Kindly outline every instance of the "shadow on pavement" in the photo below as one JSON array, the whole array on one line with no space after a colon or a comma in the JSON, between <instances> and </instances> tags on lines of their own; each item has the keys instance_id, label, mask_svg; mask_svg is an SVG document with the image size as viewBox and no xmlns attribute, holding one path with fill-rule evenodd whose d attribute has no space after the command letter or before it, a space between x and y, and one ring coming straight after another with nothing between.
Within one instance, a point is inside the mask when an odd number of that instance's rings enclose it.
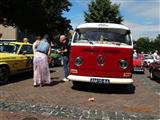
<instances>
[{"instance_id":1,"label":"shadow on pavement","mask_svg":"<svg viewBox=\"0 0 160 120\"><path fill-rule=\"evenodd\" d=\"M19 73L9 76L9 79L6 84L16 83L17 82L26 80L31 79L33 79L33 71L27 71L29 72L25 72ZM57 72L54 70L50 70L50 73ZM53 78L54 79L59 79L57 78ZM2 83L2 85L3 85L3 84ZM51 78L51 79L52 79L52 78Z\"/></svg>"},{"instance_id":2,"label":"shadow on pavement","mask_svg":"<svg viewBox=\"0 0 160 120\"><path fill-rule=\"evenodd\" d=\"M59 77L55 77L50 79L52 80L50 84L43 85L45 86L43 87L48 86L54 86L60 83L64 83L64 81L59 80L58 81Z\"/></svg>"},{"instance_id":3,"label":"shadow on pavement","mask_svg":"<svg viewBox=\"0 0 160 120\"><path fill-rule=\"evenodd\" d=\"M84 91L96 93L112 94L134 94L135 92L135 86L131 84L129 85L112 85L114 84L110 85L95 84L87 83L81 83L78 85L74 85L73 84L72 89L80 91Z\"/></svg>"},{"instance_id":4,"label":"shadow on pavement","mask_svg":"<svg viewBox=\"0 0 160 120\"><path fill-rule=\"evenodd\" d=\"M20 73L13 75L12 74L9 78L8 82L5 84L9 84L21 81L27 80L31 78L33 78L33 72L31 71L29 72Z\"/></svg>"},{"instance_id":5,"label":"shadow on pavement","mask_svg":"<svg viewBox=\"0 0 160 120\"><path fill-rule=\"evenodd\" d=\"M147 78L149 78L149 80L154 81L160 84L160 78L158 78L150 79L150 77L151 76L147 76Z\"/></svg>"}]
</instances>

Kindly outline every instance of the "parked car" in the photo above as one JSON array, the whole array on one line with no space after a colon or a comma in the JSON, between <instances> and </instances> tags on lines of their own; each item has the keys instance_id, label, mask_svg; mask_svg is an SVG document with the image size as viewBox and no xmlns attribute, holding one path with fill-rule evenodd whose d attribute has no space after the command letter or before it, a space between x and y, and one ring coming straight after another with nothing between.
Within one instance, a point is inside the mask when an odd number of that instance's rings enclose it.
<instances>
[{"instance_id":1,"label":"parked car","mask_svg":"<svg viewBox=\"0 0 160 120\"><path fill-rule=\"evenodd\" d=\"M26 72L27 71L32 70L33 62L32 63L33 59L33 55L32 44L20 42L10 42L8 43L1 43L0 46L1 49L0 54L0 83L3 84L7 82L10 75L22 72Z\"/></svg>"},{"instance_id":2,"label":"parked car","mask_svg":"<svg viewBox=\"0 0 160 120\"><path fill-rule=\"evenodd\" d=\"M137 72L144 73L145 70L143 65L143 61L138 55L137 57L133 57L133 72Z\"/></svg>"},{"instance_id":3,"label":"parked car","mask_svg":"<svg viewBox=\"0 0 160 120\"><path fill-rule=\"evenodd\" d=\"M152 63L149 65L150 79L159 79L160 81L160 60L158 61L156 61Z\"/></svg>"},{"instance_id":4,"label":"parked car","mask_svg":"<svg viewBox=\"0 0 160 120\"><path fill-rule=\"evenodd\" d=\"M144 64L143 62L144 66L145 67L149 67L150 63L153 63L154 61L153 56L148 54L145 54L144 57Z\"/></svg>"},{"instance_id":5,"label":"parked car","mask_svg":"<svg viewBox=\"0 0 160 120\"><path fill-rule=\"evenodd\" d=\"M61 54L60 55L57 51L59 50L57 48L53 48L51 49L50 60L51 58L50 65L52 67L56 66L60 66L64 63L62 63Z\"/></svg>"}]
</instances>

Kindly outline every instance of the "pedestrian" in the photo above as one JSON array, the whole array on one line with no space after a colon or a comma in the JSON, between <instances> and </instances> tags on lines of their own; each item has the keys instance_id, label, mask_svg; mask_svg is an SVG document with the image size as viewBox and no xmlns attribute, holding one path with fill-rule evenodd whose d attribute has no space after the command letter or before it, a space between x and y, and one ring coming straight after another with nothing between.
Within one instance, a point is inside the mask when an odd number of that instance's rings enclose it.
<instances>
[{"instance_id":1,"label":"pedestrian","mask_svg":"<svg viewBox=\"0 0 160 120\"><path fill-rule=\"evenodd\" d=\"M33 48L34 50L34 58L33 62L34 66L33 64L34 68L34 87L36 87L40 85L41 87L47 84L50 84L51 83L50 74L48 62L48 56L50 53L50 44L49 44L47 39L48 39L49 36L46 34L45 34L42 40L36 40L37 42L36 41L33 47L35 48Z\"/></svg>"},{"instance_id":2,"label":"pedestrian","mask_svg":"<svg viewBox=\"0 0 160 120\"><path fill-rule=\"evenodd\" d=\"M133 54L133 58L137 58L138 56L138 55L135 49L134 48Z\"/></svg>"},{"instance_id":3,"label":"pedestrian","mask_svg":"<svg viewBox=\"0 0 160 120\"><path fill-rule=\"evenodd\" d=\"M23 37L23 42L25 43L29 43L28 40L29 39L25 37L24 39Z\"/></svg>"},{"instance_id":4,"label":"pedestrian","mask_svg":"<svg viewBox=\"0 0 160 120\"><path fill-rule=\"evenodd\" d=\"M65 35L61 35L59 41L60 39L61 46L61 50L58 51L58 54L59 52L62 56L63 64L64 73L64 77L63 81L69 81L67 78L69 74L68 71L68 67L69 53L69 49L68 40L66 36Z\"/></svg>"},{"instance_id":5,"label":"pedestrian","mask_svg":"<svg viewBox=\"0 0 160 120\"><path fill-rule=\"evenodd\" d=\"M158 54L158 50L157 50L152 54L154 61L159 61L160 57Z\"/></svg>"},{"instance_id":6,"label":"pedestrian","mask_svg":"<svg viewBox=\"0 0 160 120\"><path fill-rule=\"evenodd\" d=\"M144 52L143 51L139 54L139 58L143 61L144 61Z\"/></svg>"},{"instance_id":7,"label":"pedestrian","mask_svg":"<svg viewBox=\"0 0 160 120\"><path fill-rule=\"evenodd\" d=\"M38 35L38 36L35 37L35 42L33 44L33 52L35 55L36 49L37 47L40 42L41 38L42 37Z\"/></svg>"}]
</instances>

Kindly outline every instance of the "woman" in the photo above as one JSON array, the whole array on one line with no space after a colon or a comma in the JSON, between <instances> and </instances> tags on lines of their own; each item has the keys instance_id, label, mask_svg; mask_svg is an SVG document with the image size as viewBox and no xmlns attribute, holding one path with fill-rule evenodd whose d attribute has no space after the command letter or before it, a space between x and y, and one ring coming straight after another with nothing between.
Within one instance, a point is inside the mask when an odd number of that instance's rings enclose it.
<instances>
[{"instance_id":1,"label":"woman","mask_svg":"<svg viewBox=\"0 0 160 120\"><path fill-rule=\"evenodd\" d=\"M50 46L47 40L48 39L48 35L45 35L42 40L36 40L34 44L33 45L34 49L33 47L34 53L34 58L33 62L34 66L34 87L36 87L40 85L40 86L44 86L46 84L50 84L51 80L50 79L50 74L48 62L48 54L50 54ZM39 41L41 42L38 42Z\"/></svg>"}]
</instances>

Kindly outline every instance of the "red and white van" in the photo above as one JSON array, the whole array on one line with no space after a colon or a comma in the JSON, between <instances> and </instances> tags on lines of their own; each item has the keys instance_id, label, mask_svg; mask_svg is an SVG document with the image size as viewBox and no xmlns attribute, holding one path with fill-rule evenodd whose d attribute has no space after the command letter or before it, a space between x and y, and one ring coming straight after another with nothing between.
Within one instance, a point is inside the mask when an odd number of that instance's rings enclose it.
<instances>
[{"instance_id":1,"label":"red and white van","mask_svg":"<svg viewBox=\"0 0 160 120\"><path fill-rule=\"evenodd\" d=\"M72 83L83 82L99 83L104 84L132 84L133 82L132 78L133 62L133 43L131 37L129 28L123 25L118 24L106 23L86 23L78 26L75 31L72 38L71 45L69 63L69 70L70 72L68 78L70 80L74 82Z\"/></svg>"}]
</instances>

